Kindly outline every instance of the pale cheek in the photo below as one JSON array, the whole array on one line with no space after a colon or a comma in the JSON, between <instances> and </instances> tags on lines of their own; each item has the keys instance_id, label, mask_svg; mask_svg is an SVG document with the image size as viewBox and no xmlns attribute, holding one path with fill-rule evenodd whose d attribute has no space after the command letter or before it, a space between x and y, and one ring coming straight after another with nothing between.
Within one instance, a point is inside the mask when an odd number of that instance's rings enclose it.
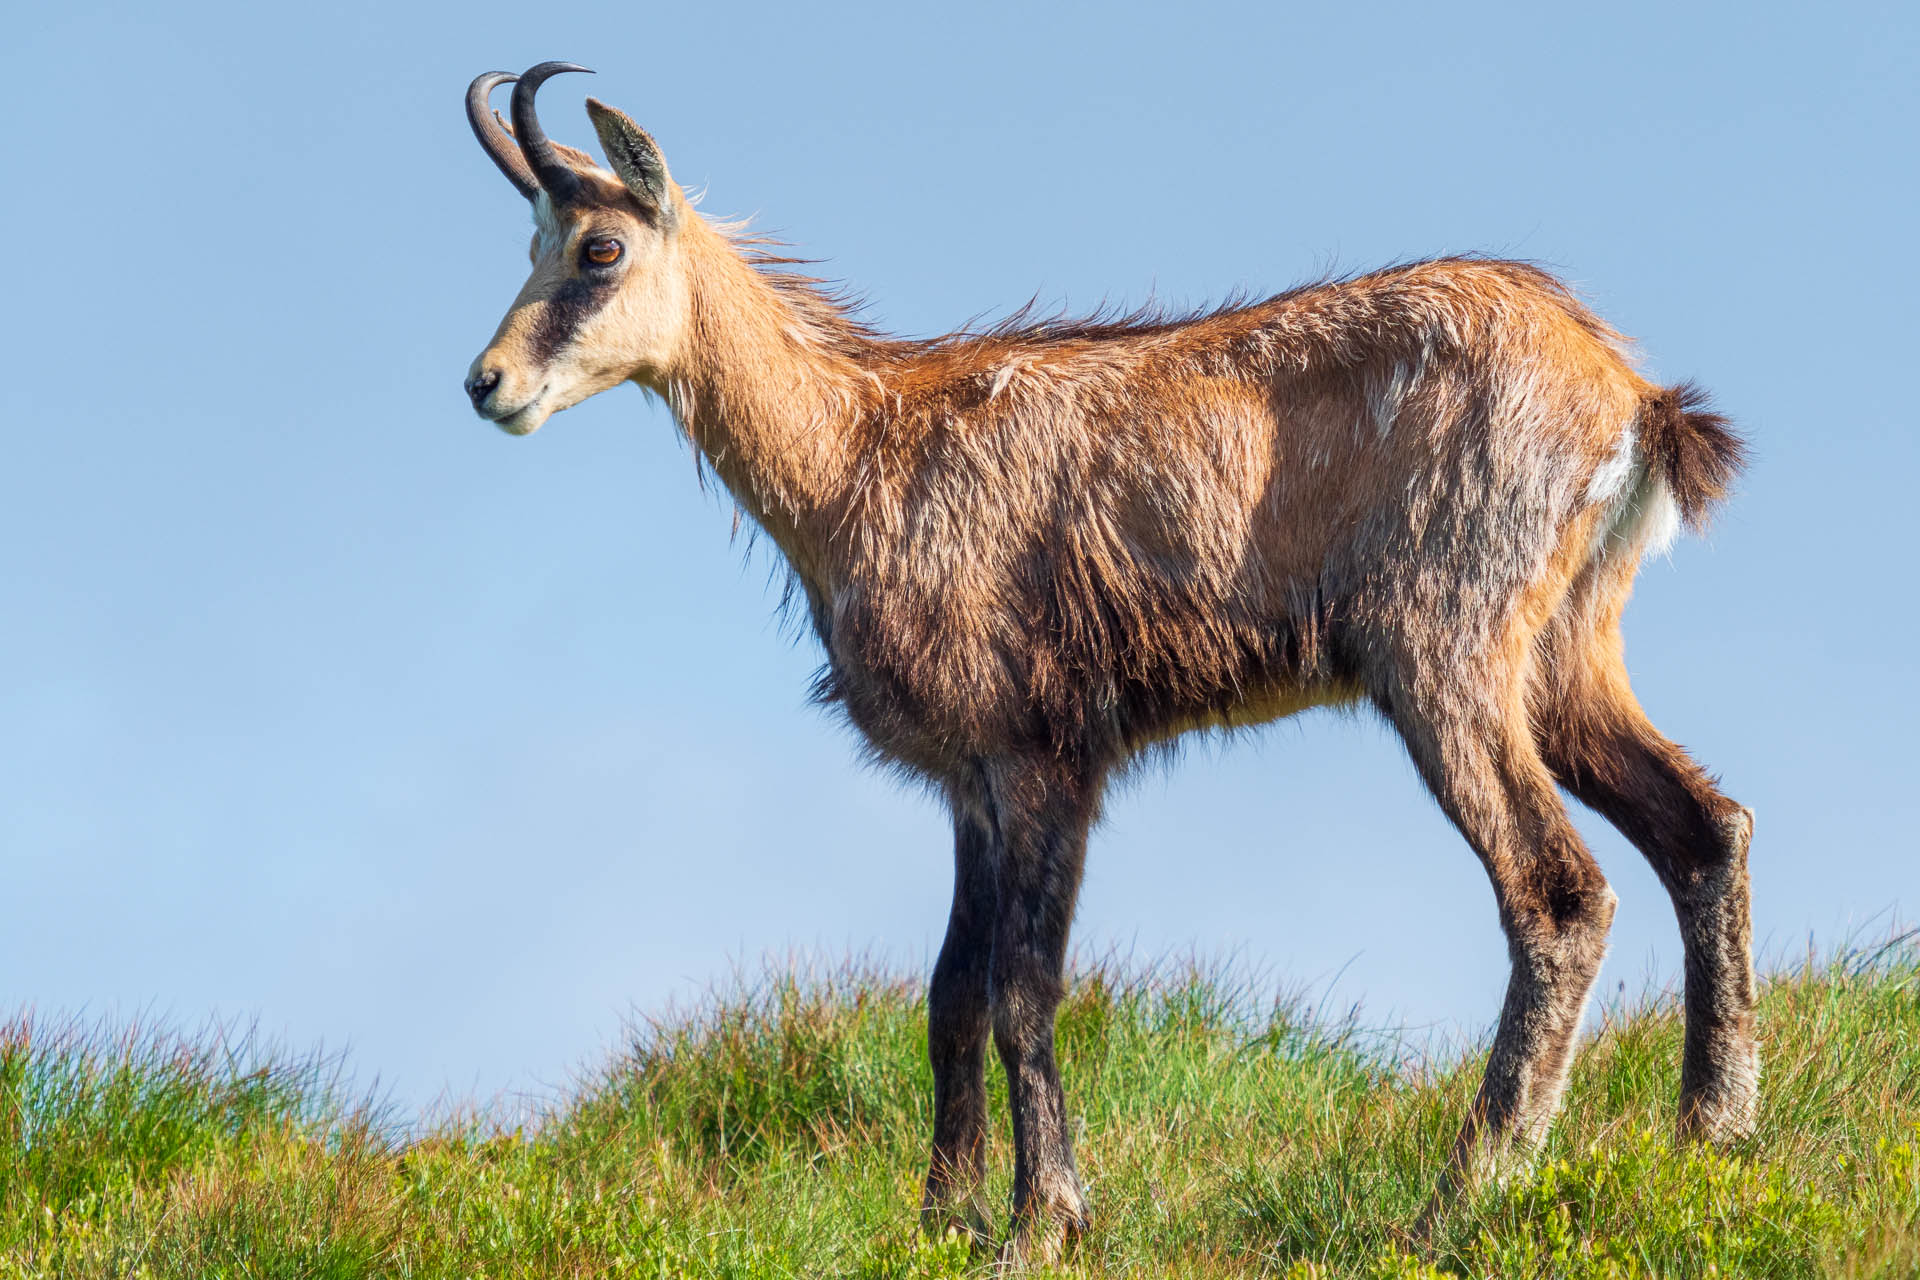
<instances>
[{"instance_id":1,"label":"pale cheek","mask_svg":"<svg viewBox=\"0 0 1920 1280\"><path fill-rule=\"evenodd\" d=\"M657 287L648 287L652 282L635 282L640 286L624 292L607 317L611 327L617 329L617 334L609 333L609 347L617 349L621 358L629 367L623 371L623 376L631 372L634 365L658 366L674 348L678 338L677 312Z\"/></svg>"},{"instance_id":2,"label":"pale cheek","mask_svg":"<svg viewBox=\"0 0 1920 1280\"><path fill-rule=\"evenodd\" d=\"M571 405L625 381L649 359L644 347L645 331L635 328L636 315L617 300L583 325L556 360L549 372L550 381Z\"/></svg>"}]
</instances>

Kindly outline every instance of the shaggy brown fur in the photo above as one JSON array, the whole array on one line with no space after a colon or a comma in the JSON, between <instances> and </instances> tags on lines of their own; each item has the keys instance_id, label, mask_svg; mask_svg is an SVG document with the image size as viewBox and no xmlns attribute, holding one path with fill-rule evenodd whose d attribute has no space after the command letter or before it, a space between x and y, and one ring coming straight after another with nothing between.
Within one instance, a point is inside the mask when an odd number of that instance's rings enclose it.
<instances>
[{"instance_id":1,"label":"shaggy brown fur","mask_svg":"<svg viewBox=\"0 0 1920 1280\"><path fill-rule=\"evenodd\" d=\"M623 379L664 395L691 441L790 562L828 661L822 687L883 759L939 787L955 815L955 898L928 999L937 1107L925 1215L984 1235L985 1047L990 1035L1009 1077L1016 1159L1010 1256L1052 1252L1087 1221L1053 1049L1053 1023L1086 841L1107 778L1144 750L1197 728L1255 724L1314 705L1368 700L1395 725L1431 791L1487 867L1512 955L1512 976L1481 1090L1457 1142L1442 1193L1539 1140L1554 1113L1616 900L1563 810L1556 782L1613 820L1649 857L1672 893L1687 946L1687 1033L1679 1123L1685 1132L1726 1140L1751 1127L1757 1087L1745 859L1752 819L1645 720L1627 687L1618 624L1638 560L1681 516L1697 526L1739 470L1740 443L1694 389L1651 386L1628 363L1621 338L1546 274L1518 263L1459 258L1410 264L1196 315L1062 322L1021 319L984 332L907 342L872 333L824 293L693 214L646 135L616 110L588 104L617 176L572 156L586 193L562 207L539 195L533 275L469 379L478 410L514 432ZM614 237L624 250L617 269L589 265L581 247Z\"/></svg>"}]
</instances>

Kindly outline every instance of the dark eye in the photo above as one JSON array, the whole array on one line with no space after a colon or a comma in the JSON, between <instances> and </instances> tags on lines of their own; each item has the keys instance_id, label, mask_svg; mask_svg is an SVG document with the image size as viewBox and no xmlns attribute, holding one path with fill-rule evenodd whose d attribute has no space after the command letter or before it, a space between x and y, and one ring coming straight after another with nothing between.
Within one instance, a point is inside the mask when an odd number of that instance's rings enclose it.
<instances>
[{"instance_id":1,"label":"dark eye","mask_svg":"<svg viewBox=\"0 0 1920 1280\"><path fill-rule=\"evenodd\" d=\"M603 237L587 241L583 248L583 255L588 262L597 266L610 266L619 260L623 252L623 246L619 240L611 237Z\"/></svg>"}]
</instances>

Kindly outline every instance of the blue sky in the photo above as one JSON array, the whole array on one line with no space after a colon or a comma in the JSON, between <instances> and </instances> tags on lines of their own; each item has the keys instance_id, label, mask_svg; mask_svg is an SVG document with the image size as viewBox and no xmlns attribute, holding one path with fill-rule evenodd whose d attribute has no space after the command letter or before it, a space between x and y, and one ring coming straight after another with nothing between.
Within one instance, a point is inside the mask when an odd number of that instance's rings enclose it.
<instances>
[{"instance_id":1,"label":"blue sky","mask_svg":"<svg viewBox=\"0 0 1920 1280\"><path fill-rule=\"evenodd\" d=\"M67 5L11 16L13 127L0 143L8 288L0 316L7 460L0 470L0 841L10 906L0 945L0 1009L252 1020L293 1045L338 1047L406 1104L551 1088L620 1039L623 1021L791 950L925 965L944 922L950 863L944 819L927 800L859 767L847 732L804 703L815 650L781 633L764 550L746 556L658 403L622 387L515 441L473 418L458 384L524 276L528 210L470 140L458 101L474 73L564 57L598 68L542 93L549 131L587 146L586 92L634 114L711 214L751 214L866 294L886 327L925 334L1024 302L1195 301L1409 257L1473 249L1540 260L1644 344L1653 375L1702 380L1752 436L1756 465L1716 529L1646 568L1626 628L1642 702L1759 814L1753 862L1757 938L1779 955L1884 926L1920 897L1914 757L1914 322L1919 23L1913 7L1224 6L678 7ZM1093 846L1076 935L1083 949L1232 955L1383 1022L1472 1034L1496 1016L1506 963L1484 874L1420 789L1396 742L1369 719L1319 713L1187 757L1117 795ZM1679 956L1670 907L1635 852L1582 810L1580 821L1622 898L1606 987L1671 979Z\"/></svg>"}]
</instances>

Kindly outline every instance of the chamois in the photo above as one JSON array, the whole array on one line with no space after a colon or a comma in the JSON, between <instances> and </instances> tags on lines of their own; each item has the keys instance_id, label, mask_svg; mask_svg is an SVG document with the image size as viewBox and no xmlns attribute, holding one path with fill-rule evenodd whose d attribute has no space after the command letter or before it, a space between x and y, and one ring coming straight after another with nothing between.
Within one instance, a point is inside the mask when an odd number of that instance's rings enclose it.
<instances>
[{"instance_id":1,"label":"chamois","mask_svg":"<svg viewBox=\"0 0 1920 1280\"><path fill-rule=\"evenodd\" d=\"M1054 1021L1086 843L1107 779L1142 752L1194 729L1253 725L1317 705L1368 702L1396 728L1426 785L1487 868L1511 955L1511 978L1487 1066L1430 1208L1540 1140L1557 1106L1617 899L1570 822L1555 784L1610 819L1648 857L1673 899L1685 945L1685 1035L1677 1124L1682 1135L1725 1142L1752 1129L1758 1089L1747 858L1753 817L1648 721L1628 687L1619 623L1639 561L1685 522L1699 528L1741 469L1743 443L1693 386L1657 387L1634 371L1625 340L1545 272L1516 262L1460 257L1402 265L1189 315L1011 321L922 341L884 336L748 236L695 214L650 136L618 110L586 100L608 167L548 139L534 113L535 90L568 63L474 80L466 113L485 151L533 207L532 273L465 382L476 412L513 434L625 380L663 396L690 442L786 558L826 657L818 691L860 730L876 757L929 783L951 806L955 877L950 919L927 994L936 1115L922 1211L930 1230L959 1227L984 1242L985 1052L990 1034L1009 1080L1016 1160L1007 1258L1051 1256L1088 1223L1054 1051ZM514 80L510 129L486 105L494 87Z\"/></svg>"}]
</instances>

